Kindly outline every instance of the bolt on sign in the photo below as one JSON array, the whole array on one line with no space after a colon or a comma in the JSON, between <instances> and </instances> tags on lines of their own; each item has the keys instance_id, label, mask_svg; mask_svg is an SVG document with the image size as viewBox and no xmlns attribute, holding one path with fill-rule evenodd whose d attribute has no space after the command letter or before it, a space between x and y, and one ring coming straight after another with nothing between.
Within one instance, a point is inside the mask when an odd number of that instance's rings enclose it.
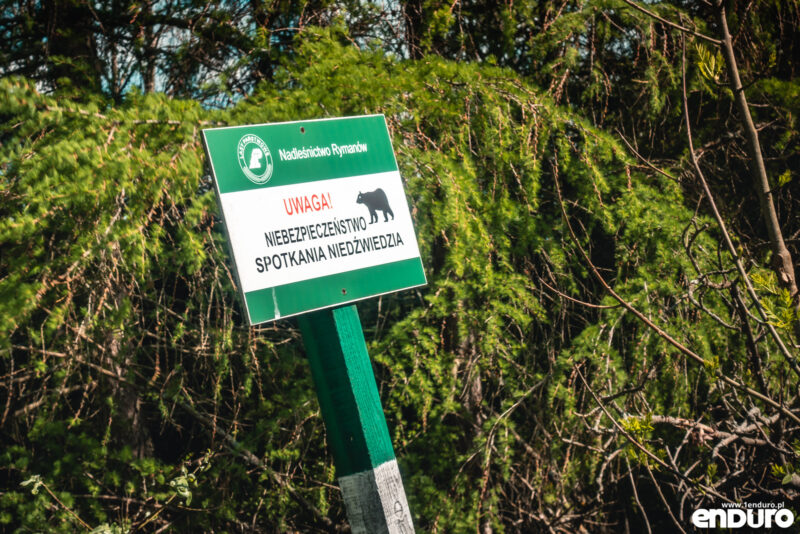
<instances>
[{"instance_id":1,"label":"bolt on sign","mask_svg":"<svg viewBox=\"0 0 800 534\"><path fill-rule=\"evenodd\" d=\"M383 114L366 116L208 129L203 130L205 147L215 183L249 322L252 325L427 284L408 206Z\"/></svg>"}]
</instances>

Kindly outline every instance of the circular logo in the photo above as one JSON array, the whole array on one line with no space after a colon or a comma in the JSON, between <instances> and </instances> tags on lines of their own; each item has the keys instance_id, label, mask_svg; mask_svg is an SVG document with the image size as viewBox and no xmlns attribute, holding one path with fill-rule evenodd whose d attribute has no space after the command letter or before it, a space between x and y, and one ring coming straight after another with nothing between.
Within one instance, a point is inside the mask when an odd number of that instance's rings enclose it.
<instances>
[{"instance_id":1,"label":"circular logo","mask_svg":"<svg viewBox=\"0 0 800 534\"><path fill-rule=\"evenodd\" d=\"M257 136L252 134L248 134L240 139L237 149L237 156L240 167L247 178L254 183L259 184L265 184L270 180L273 169L273 162L269 149L264 141Z\"/></svg>"}]
</instances>

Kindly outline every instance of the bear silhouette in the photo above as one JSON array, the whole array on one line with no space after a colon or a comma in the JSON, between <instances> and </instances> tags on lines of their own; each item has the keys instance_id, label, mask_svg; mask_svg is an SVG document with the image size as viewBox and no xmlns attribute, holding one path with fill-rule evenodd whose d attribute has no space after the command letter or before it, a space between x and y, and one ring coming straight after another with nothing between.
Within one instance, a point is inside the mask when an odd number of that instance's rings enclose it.
<instances>
[{"instance_id":1,"label":"bear silhouette","mask_svg":"<svg viewBox=\"0 0 800 534\"><path fill-rule=\"evenodd\" d=\"M378 222L377 210L383 211L384 217L384 222L388 221L388 216L391 215L392 219L394 219L394 215L389 205L385 192L379 188L374 191L363 193L359 192L357 203L366 205L370 213L370 225L374 222Z\"/></svg>"}]
</instances>

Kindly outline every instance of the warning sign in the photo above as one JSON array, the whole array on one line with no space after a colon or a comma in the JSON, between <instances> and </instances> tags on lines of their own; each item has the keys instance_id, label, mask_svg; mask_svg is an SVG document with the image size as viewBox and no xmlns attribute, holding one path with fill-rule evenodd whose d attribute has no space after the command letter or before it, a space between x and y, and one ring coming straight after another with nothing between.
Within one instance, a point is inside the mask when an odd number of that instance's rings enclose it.
<instances>
[{"instance_id":1,"label":"warning sign","mask_svg":"<svg viewBox=\"0 0 800 534\"><path fill-rule=\"evenodd\" d=\"M426 284L414 228L383 115L209 129L203 131L206 151L209 159L245 305L251 325Z\"/></svg>"}]
</instances>

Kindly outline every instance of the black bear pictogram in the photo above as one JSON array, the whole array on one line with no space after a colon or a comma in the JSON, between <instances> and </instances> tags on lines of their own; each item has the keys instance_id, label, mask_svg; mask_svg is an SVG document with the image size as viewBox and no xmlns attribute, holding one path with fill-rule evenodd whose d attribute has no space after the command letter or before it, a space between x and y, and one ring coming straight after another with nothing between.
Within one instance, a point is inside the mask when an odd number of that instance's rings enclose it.
<instances>
[{"instance_id":1,"label":"black bear pictogram","mask_svg":"<svg viewBox=\"0 0 800 534\"><path fill-rule=\"evenodd\" d=\"M384 222L388 221L388 216L391 215L392 219L394 219L394 215L389 205L385 192L379 188L374 191L365 193L359 192L357 203L365 204L369 210L370 214L370 224L378 221L377 209L384 212Z\"/></svg>"}]
</instances>

